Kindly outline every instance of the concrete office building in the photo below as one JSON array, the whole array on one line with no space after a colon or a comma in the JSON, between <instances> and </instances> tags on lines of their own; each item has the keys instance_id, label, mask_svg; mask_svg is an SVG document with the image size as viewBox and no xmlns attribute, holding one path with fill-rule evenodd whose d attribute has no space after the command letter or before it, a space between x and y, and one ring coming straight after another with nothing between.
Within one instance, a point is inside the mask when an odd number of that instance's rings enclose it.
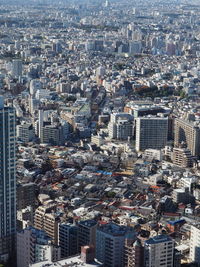
<instances>
[{"instance_id":1,"label":"concrete office building","mask_svg":"<svg viewBox=\"0 0 200 267\"><path fill-rule=\"evenodd\" d=\"M78 224L78 247L80 251L81 246L90 245L91 245L95 246L96 242L96 236L97 222L94 220L86 220L84 221L80 221Z\"/></svg>"},{"instance_id":2,"label":"concrete office building","mask_svg":"<svg viewBox=\"0 0 200 267\"><path fill-rule=\"evenodd\" d=\"M144 255L145 267L173 267L174 261L174 242L169 236L165 235L158 235L146 241L145 240L144 249Z\"/></svg>"},{"instance_id":3,"label":"concrete office building","mask_svg":"<svg viewBox=\"0 0 200 267\"><path fill-rule=\"evenodd\" d=\"M150 148L155 149L159 149L164 148L167 143L168 129L168 118L164 117L153 117L147 116L149 117L142 117L136 118L136 150L139 151L143 151Z\"/></svg>"},{"instance_id":4,"label":"concrete office building","mask_svg":"<svg viewBox=\"0 0 200 267\"><path fill-rule=\"evenodd\" d=\"M15 138L16 134L15 111L13 108L8 107L4 107L4 99L0 96L0 152L0 185L0 204L1 202L0 214L1 218L0 223L0 260L4 261L10 256L13 251L14 245L14 236L16 229L16 166L15 160L16 142Z\"/></svg>"},{"instance_id":5,"label":"concrete office building","mask_svg":"<svg viewBox=\"0 0 200 267\"><path fill-rule=\"evenodd\" d=\"M64 143L63 129L61 125L53 126L55 125L46 125L41 129L42 133L41 138L40 137L41 143L42 143L54 145L63 145Z\"/></svg>"},{"instance_id":6,"label":"concrete office building","mask_svg":"<svg viewBox=\"0 0 200 267\"><path fill-rule=\"evenodd\" d=\"M114 113L116 114L111 114L111 118L108 127L109 133L109 137L113 139L126 140L128 140L128 138L132 138L133 136L133 116L129 114L125 113Z\"/></svg>"},{"instance_id":7,"label":"concrete office building","mask_svg":"<svg viewBox=\"0 0 200 267\"><path fill-rule=\"evenodd\" d=\"M191 152L193 156L197 156L197 158L200 154L200 145L199 147L200 139L200 127L193 121L189 120L185 120L176 118L175 121L174 132L175 130L174 143L175 147L179 147L183 142Z\"/></svg>"},{"instance_id":8,"label":"concrete office building","mask_svg":"<svg viewBox=\"0 0 200 267\"><path fill-rule=\"evenodd\" d=\"M77 225L72 224L68 223L62 223L60 224L59 225L59 230L58 245L60 246L61 250L61 258L70 257L68 256L76 255L78 252L78 229Z\"/></svg>"},{"instance_id":9,"label":"concrete office building","mask_svg":"<svg viewBox=\"0 0 200 267\"><path fill-rule=\"evenodd\" d=\"M16 129L17 131L17 138L21 141L26 143L32 141L35 136L35 131L33 125L29 123L24 123L26 124L17 125Z\"/></svg>"},{"instance_id":10,"label":"concrete office building","mask_svg":"<svg viewBox=\"0 0 200 267\"><path fill-rule=\"evenodd\" d=\"M126 237L132 235L132 237L134 236L134 232L130 230L130 228L124 226L120 226L113 223L109 223L101 226L97 228L96 239L96 256L97 260L103 263L105 267L123 267L124 265L124 258L125 248L124 250L125 241Z\"/></svg>"}]
</instances>

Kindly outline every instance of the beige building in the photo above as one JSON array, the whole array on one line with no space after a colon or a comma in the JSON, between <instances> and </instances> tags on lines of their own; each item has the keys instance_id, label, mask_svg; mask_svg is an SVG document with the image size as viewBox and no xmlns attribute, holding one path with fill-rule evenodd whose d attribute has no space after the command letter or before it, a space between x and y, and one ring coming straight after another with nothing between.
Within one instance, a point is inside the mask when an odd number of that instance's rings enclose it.
<instances>
[{"instance_id":1,"label":"beige building","mask_svg":"<svg viewBox=\"0 0 200 267\"><path fill-rule=\"evenodd\" d=\"M58 225L60 221L60 218L53 212L52 207L48 208L41 206L36 209L34 219L34 227L38 229L43 230L48 234L48 236L52 238L52 242L57 245L58 243Z\"/></svg>"},{"instance_id":2,"label":"beige building","mask_svg":"<svg viewBox=\"0 0 200 267\"><path fill-rule=\"evenodd\" d=\"M174 128L175 132L174 143L175 147L179 147L182 143L185 143L187 147L191 152L192 155L195 156L199 156L200 154L200 145L199 147L200 139L200 129L199 127L195 122L181 119L176 118L175 121L175 126Z\"/></svg>"},{"instance_id":3,"label":"beige building","mask_svg":"<svg viewBox=\"0 0 200 267\"><path fill-rule=\"evenodd\" d=\"M193 158L190 150L185 148L174 148L173 150L173 154L172 159L173 163L184 168L192 167L193 165Z\"/></svg>"}]
</instances>

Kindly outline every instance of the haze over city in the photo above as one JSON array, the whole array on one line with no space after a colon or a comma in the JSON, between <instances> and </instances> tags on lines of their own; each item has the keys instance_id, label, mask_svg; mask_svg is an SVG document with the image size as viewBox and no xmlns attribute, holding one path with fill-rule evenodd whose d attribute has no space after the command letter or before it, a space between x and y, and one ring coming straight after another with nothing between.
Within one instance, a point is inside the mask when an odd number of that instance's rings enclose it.
<instances>
[{"instance_id":1,"label":"haze over city","mask_svg":"<svg viewBox=\"0 0 200 267\"><path fill-rule=\"evenodd\" d=\"M0 267L76 267L80 266L127 267L164 267L199 266L200 258L200 39L200 1L179 0L175 1L145 0L141 1L115 0L59 0L1 0L0 5Z\"/></svg>"}]
</instances>

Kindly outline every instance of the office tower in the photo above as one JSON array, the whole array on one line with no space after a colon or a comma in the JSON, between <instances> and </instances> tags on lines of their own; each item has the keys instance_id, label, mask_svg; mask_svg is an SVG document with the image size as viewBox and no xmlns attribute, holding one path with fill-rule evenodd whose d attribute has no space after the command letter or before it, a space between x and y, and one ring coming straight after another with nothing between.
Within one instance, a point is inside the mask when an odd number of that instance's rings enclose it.
<instances>
[{"instance_id":1,"label":"office tower","mask_svg":"<svg viewBox=\"0 0 200 267\"><path fill-rule=\"evenodd\" d=\"M91 245L95 246L96 240L96 236L97 222L94 220L87 220L83 221L80 221L78 224L78 247L80 251L81 246L90 245Z\"/></svg>"},{"instance_id":2,"label":"office tower","mask_svg":"<svg viewBox=\"0 0 200 267\"><path fill-rule=\"evenodd\" d=\"M134 238L134 232L128 227L118 225L113 223L109 223L101 226L97 228L96 237L96 256L97 260L103 263L105 267L116 267L114 266L123 267L124 265L124 257L125 249L124 251L125 240L128 236Z\"/></svg>"},{"instance_id":3,"label":"office tower","mask_svg":"<svg viewBox=\"0 0 200 267\"><path fill-rule=\"evenodd\" d=\"M13 60L12 65L12 76L16 78L18 78L22 76L22 60L18 59L14 59L16 60Z\"/></svg>"},{"instance_id":4,"label":"office tower","mask_svg":"<svg viewBox=\"0 0 200 267\"><path fill-rule=\"evenodd\" d=\"M144 249L144 255L145 267L159 267L163 266L169 267L173 267L174 261L174 242L169 236L165 235L158 235L146 241L145 240Z\"/></svg>"},{"instance_id":5,"label":"office tower","mask_svg":"<svg viewBox=\"0 0 200 267\"><path fill-rule=\"evenodd\" d=\"M109 133L109 137L114 139L125 140L129 140L127 139L133 137L133 116L129 114L125 113L113 113L115 114L111 114L111 118L108 127Z\"/></svg>"},{"instance_id":6,"label":"office tower","mask_svg":"<svg viewBox=\"0 0 200 267\"><path fill-rule=\"evenodd\" d=\"M61 249L61 258L64 258L69 256L76 255L78 252L78 229L77 225L72 224L68 223L62 223L60 224L59 225L59 245Z\"/></svg>"},{"instance_id":7,"label":"office tower","mask_svg":"<svg viewBox=\"0 0 200 267\"><path fill-rule=\"evenodd\" d=\"M59 215L53 212L54 207L52 206L48 207L40 206L35 210L34 221L34 227L38 229L43 230L47 233L49 237L51 237L53 244L57 245L58 243L58 226L60 222L60 218Z\"/></svg>"},{"instance_id":8,"label":"office tower","mask_svg":"<svg viewBox=\"0 0 200 267\"><path fill-rule=\"evenodd\" d=\"M144 248L142 245L140 240L138 239L135 241L128 239L126 239L125 244L125 259L124 266L127 267L143 267L144 265Z\"/></svg>"},{"instance_id":9,"label":"office tower","mask_svg":"<svg viewBox=\"0 0 200 267\"><path fill-rule=\"evenodd\" d=\"M51 261L55 260L60 260L60 249L51 243L51 239L44 231L36 229L32 227L29 227L17 233L17 267L29 267L30 265L31 264L47 260Z\"/></svg>"},{"instance_id":10,"label":"office tower","mask_svg":"<svg viewBox=\"0 0 200 267\"><path fill-rule=\"evenodd\" d=\"M16 150L15 141L16 132L15 127L15 109L8 107L4 107L4 102L3 97L0 96L0 214L1 218L0 223L0 260L5 260L13 253L14 241L14 237L16 229L16 180L15 157L15 148Z\"/></svg>"},{"instance_id":11,"label":"office tower","mask_svg":"<svg viewBox=\"0 0 200 267\"><path fill-rule=\"evenodd\" d=\"M17 138L21 141L26 143L32 141L35 136L35 131L32 124L28 123L24 123L26 124L18 125L17 124L16 130L17 134Z\"/></svg>"},{"instance_id":12,"label":"office tower","mask_svg":"<svg viewBox=\"0 0 200 267\"><path fill-rule=\"evenodd\" d=\"M187 120L175 118L175 125L174 129L175 133L174 142L175 147L178 147L184 143L191 152L193 156L197 156L197 158L200 154L200 145L199 147L200 139L200 127L195 123L197 122L192 121L189 119Z\"/></svg>"},{"instance_id":13,"label":"office tower","mask_svg":"<svg viewBox=\"0 0 200 267\"><path fill-rule=\"evenodd\" d=\"M138 117L140 118L136 118L136 150L138 151L142 151L146 149L152 148L153 149L159 149L164 148L167 143L168 129L168 118L164 117Z\"/></svg>"},{"instance_id":14,"label":"office tower","mask_svg":"<svg viewBox=\"0 0 200 267\"><path fill-rule=\"evenodd\" d=\"M199 263L200 261L200 225L191 225L191 229L190 242L190 253L189 258L194 262L195 262Z\"/></svg>"}]
</instances>

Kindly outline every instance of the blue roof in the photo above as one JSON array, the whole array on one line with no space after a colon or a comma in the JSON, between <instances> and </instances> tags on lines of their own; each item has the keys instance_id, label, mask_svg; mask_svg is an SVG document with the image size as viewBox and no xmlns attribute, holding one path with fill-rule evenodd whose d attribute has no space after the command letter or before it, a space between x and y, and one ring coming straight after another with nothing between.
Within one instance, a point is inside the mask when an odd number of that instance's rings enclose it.
<instances>
[{"instance_id":1,"label":"blue roof","mask_svg":"<svg viewBox=\"0 0 200 267\"><path fill-rule=\"evenodd\" d=\"M156 236L145 241L145 244L154 244L161 243L171 241L173 240L168 236L166 235L159 235L157 236Z\"/></svg>"},{"instance_id":2,"label":"blue roof","mask_svg":"<svg viewBox=\"0 0 200 267\"><path fill-rule=\"evenodd\" d=\"M171 225L174 225L182 223L185 223L185 220L183 219L179 219L181 220L169 221L167 222Z\"/></svg>"}]
</instances>

